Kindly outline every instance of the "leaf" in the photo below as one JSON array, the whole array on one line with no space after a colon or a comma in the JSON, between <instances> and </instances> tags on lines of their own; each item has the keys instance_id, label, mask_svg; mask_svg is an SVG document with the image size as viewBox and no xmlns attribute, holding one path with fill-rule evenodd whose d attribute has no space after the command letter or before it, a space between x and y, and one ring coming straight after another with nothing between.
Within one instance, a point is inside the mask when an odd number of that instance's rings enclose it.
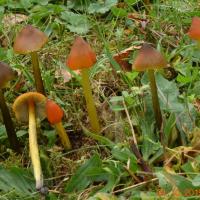
<instances>
[{"instance_id":1,"label":"leaf","mask_svg":"<svg viewBox=\"0 0 200 200\"><path fill-rule=\"evenodd\" d=\"M90 26L87 16L79 14L76 14L72 12L67 11L63 11L65 12L62 12L60 17L66 22L67 22L66 27L72 32L74 32L80 34L84 34L88 32L90 28Z\"/></svg>"},{"instance_id":2,"label":"leaf","mask_svg":"<svg viewBox=\"0 0 200 200\"><path fill-rule=\"evenodd\" d=\"M87 200L116 200L118 199L114 196L113 195L101 192L98 192L98 193L93 196L95 197L91 197Z\"/></svg>"},{"instance_id":3,"label":"leaf","mask_svg":"<svg viewBox=\"0 0 200 200\"><path fill-rule=\"evenodd\" d=\"M8 192L14 189L15 193L21 196L27 197L28 196L33 196L33 194L31 193L35 192L35 182L33 178L26 170L15 167L13 167L10 169L8 169L8 170L1 167L0 168L0 190L2 190L4 192Z\"/></svg>"},{"instance_id":4,"label":"leaf","mask_svg":"<svg viewBox=\"0 0 200 200\"><path fill-rule=\"evenodd\" d=\"M83 164L76 172L72 177L70 180L67 184L65 188L66 193L67 192L70 192L82 190L86 188L91 182L91 180L90 178L86 176L86 172L87 173L93 168L100 166L102 163L101 159L100 159L99 155L95 154L95 155Z\"/></svg>"},{"instance_id":5,"label":"leaf","mask_svg":"<svg viewBox=\"0 0 200 200\"><path fill-rule=\"evenodd\" d=\"M28 18L28 16L21 14L12 14L12 13L8 15L4 15L4 17L2 21L2 22L6 27L9 26L18 24L27 20Z\"/></svg>"},{"instance_id":6,"label":"leaf","mask_svg":"<svg viewBox=\"0 0 200 200\"><path fill-rule=\"evenodd\" d=\"M129 59L130 55L133 51L133 50L139 48L136 46L132 46L128 48L122 51L121 51L113 56L113 58L120 66L124 71L128 71L131 72L132 70L132 64L129 63Z\"/></svg>"},{"instance_id":7,"label":"leaf","mask_svg":"<svg viewBox=\"0 0 200 200\"><path fill-rule=\"evenodd\" d=\"M70 72L65 69L61 69L63 68L60 69L55 72L55 78L58 78L63 77L63 83L66 83L70 81L73 77L73 76ZM80 75L80 70L74 70L74 72L78 75Z\"/></svg>"},{"instance_id":8,"label":"leaf","mask_svg":"<svg viewBox=\"0 0 200 200\"><path fill-rule=\"evenodd\" d=\"M114 7L111 8L112 14L116 17L126 17L128 14L126 10L122 8Z\"/></svg>"},{"instance_id":9,"label":"leaf","mask_svg":"<svg viewBox=\"0 0 200 200\"><path fill-rule=\"evenodd\" d=\"M111 7L115 6L118 2L117 0L105 0L105 2L101 1L103 2L92 3L89 5L88 12L91 14L95 13L99 13L103 14L107 12L111 9Z\"/></svg>"},{"instance_id":10,"label":"leaf","mask_svg":"<svg viewBox=\"0 0 200 200\"><path fill-rule=\"evenodd\" d=\"M125 0L125 2L129 5L133 5L140 1L141 0Z\"/></svg>"},{"instance_id":11,"label":"leaf","mask_svg":"<svg viewBox=\"0 0 200 200\"><path fill-rule=\"evenodd\" d=\"M124 163L125 164L129 163L130 170L134 172L136 172L138 169L137 160L134 154L127 148L120 148L117 146L115 146L112 150L111 152L114 158Z\"/></svg>"},{"instance_id":12,"label":"leaf","mask_svg":"<svg viewBox=\"0 0 200 200\"><path fill-rule=\"evenodd\" d=\"M200 186L200 175L198 175L192 180L192 184L195 186Z\"/></svg>"}]
</instances>

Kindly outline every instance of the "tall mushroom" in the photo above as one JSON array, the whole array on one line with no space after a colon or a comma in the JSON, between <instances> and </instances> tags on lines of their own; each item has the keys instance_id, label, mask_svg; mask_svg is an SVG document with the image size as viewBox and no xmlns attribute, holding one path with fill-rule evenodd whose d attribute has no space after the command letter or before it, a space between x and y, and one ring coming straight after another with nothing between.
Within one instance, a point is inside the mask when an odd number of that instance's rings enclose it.
<instances>
[{"instance_id":1,"label":"tall mushroom","mask_svg":"<svg viewBox=\"0 0 200 200\"><path fill-rule=\"evenodd\" d=\"M4 93L3 89L7 82L13 79L14 77L14 72L7 63L0 62L0 108L2 112L3 119L8 137L8 138L10 145L10 146L14 151L18 152L20 151L20 147L19 144L15 130L11 117L10 113L8 108L4 97Z\"/></svg>"},{"instance_id":2,"label":"tall mushroom","mask_svg":"<svg viewBox=\"0 0 200 200\"><path fill-rule=\"evenodd\" d=\"M84 38L78 37L77 37L72 45L70 53L66 61L66 65L72 69L73 70L80 70L81 72L83 90L86 102L89 117L92 129L95 133L99 133L100 131L99 118L98 120L97 112L95 106L94 100L92 94L89 77L89 68L91 68L96 62L96 55L95 53L87 42L82 39Z\"/></svg>"},{"instance_id":3,"label":"tall mushroom","mask_svg":"<svg viewBox=\"0 0 200 200\"><path fill-rule=\"evenodd\" d=\"M200 43L200 17L193 17L191 25L189 29L188 34L190 38L196 40Z\"/></svg>"},{"instance_id":4,"label":"tall mushroom","mask_svg":"<svg viewBox=\"0 0 200 200\"><path fill-rule=\"evenodd\" d=\"M71 144L68 136L62 124L63 112L63 111L58 104L57 104L53 101L49 99L48 99L46 103L46 113L48 121L53 125L54 125L57 132L63 145L67 150L71 149Z\"/></svg>"},{"instance_id":5,"label":"tall mushroom","mask_svg":"<svg viewBox=\"0 0 200 200\"><path fill-rule=\"evenodd\" d=\"M44 45L47 41L48 39L46 35L42 32L36 28L30 25L27 25L21 30L15 39L14 44L14 49L15 53L22 54L30 54L31 56L33 71L35 82L37 92L39 92L45 95L45 91L43 83L39 66L39 63L37 51L39 51Z\"/></svg>"},{"instance_id":6,"label":"tall mushroom","mask_svg":"<svg viewBox=\"0 0 200 200\"><path fill-rule=\"evenodd\" d=\"M29 92L18 96L13 105L13 109L15 113L17 120L21 121L22 122L29 122L29 141L30 155L32 162L35 180L36 180L36 189L42 191L43 189L43 178L40 161L38 146L37 139L36 118L43 119L46 117L45 109L46 97L43 95L39 93L35 92Z\"/></svg>"},{"instance_id":7,"label":"tall mushroom","mask_svg":"<svg viewBox=\"0 0 200 200\"><path fill-rule=\"evenodd\" d=\"M151 44L144 43L139 52L132 66L133 69L137 71L147 71L150 83L151 92L152 96L152 100L154 112L155 117L158 130L162 129L161 128L162 122L162 116L161 112L160 107L158 96L157 87L155 78L154 74L154 70L166 67L167 63L165 59L160 52L159 52L150 45Z\"/></svg>"}]
</instances>

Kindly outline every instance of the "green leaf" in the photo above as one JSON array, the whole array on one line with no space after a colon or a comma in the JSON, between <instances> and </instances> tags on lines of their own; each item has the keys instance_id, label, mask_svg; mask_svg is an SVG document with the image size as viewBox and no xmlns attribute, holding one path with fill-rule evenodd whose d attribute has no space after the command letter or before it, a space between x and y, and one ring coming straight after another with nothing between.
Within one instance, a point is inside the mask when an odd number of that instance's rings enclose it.
<instances>
[{"instance_id":1,"label":"green leaf","mask_svg":"<svg viewBox=\"0 0 200 200\"><path fill-rule=\"evenodd\" d=\"M138 169L137 160L134 154L127 148L126 147L122 148L121 148L117 146L115 146L112 150L111 152L114 158L124 163L125 164L127 164L129 161L130 170L134 172L136 172Z\"/></svg>"},{"instance_id":2,"label":"green leaf","mask_svg":"<svg viewBox=\"0 0 200 200\"><path fill-rule=\"evenodd\" d=\"M8 169L8 170L1 167L0 168L0 190L2 190L4 192L8 192L14 189L15 193L18 195L26 197L29 196L33 196L33 192L35 192L35 182L33 178L26 170L15 167L13 167L10 169Z\"/></svg>"},{"instance_id":3,"label":"green leaf","mask_svg":"<svg viewBox=\"0 0 200 200\"><path fill-rule=\"evenodd\" d=\"M129 5L133 5L140 1L141 0L123 0Z\"/></svg>"},{"instance_id":4,"label":"green leaf","mask_svg":"<svg viewBox=\"0 0 200 200\"><path fill-rule=\"evenodd\" d=\"M100 155L95 154L95 155L83 164L76 172L72 177L68 183L67 184L65 188L66 193L67 192L70 192L82 190L86 188L91 182L91 179L87 176L86 175L91 169L102 165L102 162L99 156Z\"/></svg>"},{"instance_id":5,"label":"green leaf","mask_svg":"<svg viewBox=\"0 0 200 200\"><path fill-rule=\"evenodd\" d=\"M66 27L72 32L74 32L80 34L84 34L88 32L90 28L90 26L89 22L87 18L87 16L79 14L76 14L72 12L66 11L61 13L61 19L63 19L66 23L67 21Z\"/></svg>"},{"instance_id":6,"label":"green leaf","mask_svg":"<svg viewBox=\"0 0 200 200\"><path fill-rule=\"evenodd\" d=\"M105 0L105 2L101 1L103 2L91 3L88 9L88 11L90 14L95 13L99 13L103 14L107 12L111 9L111 7L115 6L118 2L117 0Z\"/></svg>"},{"instance_id":7,"label":"green leaf","mask_svg":"<svg viewBox=\"0 0 200 200\"><path fill-rule=\"evenodd\" d=\"M195 186L200 186L200 175L198 175L192 180L192 184Z\"/></svg>"},{"instance_id":8,"label":"green leaf","mask_svg":"<svg viewBox=\"0 0 200 200\"><path fill-rule=\"evenodd\" d=\"M124 104L123 106L124 97L122 96L113 96L109 101L109 103L111 110L116 111L120 111L124 110Z\"/></svg>"},{"instance_id":9,"label":"green leaf","mask_svg":"<svg viewBox=\"0 0 200 200\"><path fill-rule=\"evenodd\" d=\"M0 125L0 139L4 139L7 138L6 129L5 130L5 125Z\"/></svg>"},{"instance_id":10,"label":"green leaf","mask_svg":"<svg viewBox=\"0 0 200 200\"><path fill-rule=\"evenodd\" d=\"M122 8L114 7L111 8L112 14L116 17L126 17L128 14L126 10Z\"/></svg>"}]
</instances>

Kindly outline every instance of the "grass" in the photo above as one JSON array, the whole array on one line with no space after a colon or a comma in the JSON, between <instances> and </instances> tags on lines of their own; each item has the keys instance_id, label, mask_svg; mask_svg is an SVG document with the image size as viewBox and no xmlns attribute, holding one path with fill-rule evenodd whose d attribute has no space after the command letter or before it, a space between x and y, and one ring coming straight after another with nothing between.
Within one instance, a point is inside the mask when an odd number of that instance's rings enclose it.
<instances>
[{"instance_id":1,"label":"grass","mask_svg":"<svg viewBox=\"0 0 200 200\"><path fill-rule=\"evenodd\" d=\"M199 98L199 62L200 52L195 43L186 35L193 16L200 16L199 3L195 0L172 0L162 1L154 0L151 5L151 9L147 16L141 2L130 5L125 1L109 8L103 13L98 13L96 7L91 14L87 5L81 11L80 7L85 1L81 1L69 9L70 14L66 12L63 1L35 1L32 5L10 1L4 3L0 1L0 15L2 19L7 15L24 14L29 18L21 23L8 23L0 25L0 59L10 64L20 74L6 91L5 95L10 109L16 97L25 92L35 90L31 68L30 57L13 54L12 46L15 35L25 24L32 24L49 35L49 40L47 44L39 53L43 78L48 96L56 101L63 108L65 115L63 124L71 140L73 149L65 153L53 128L45 120L38 124L41 129L39 135L40 155L46 184L49 188L49 194L44 198L49 199L87 199L91 200L116 199L177 199L198 199L200 186L199 181L199 147L196 155L191 148L198 144L199 130L199 114L194 104ZM167 144L165 164L162 155L162 148L155 130L155 122L150 100L150 91L146 74L120 71L120 66L113 60L113 55L131 46L140 46L143 41L148 41L164 54L171 68L157 73L159 95L164 121L163 130L167 138ZM5 130L1 119L0 134L0 199L43 199L34 189L34 182L29 155L28 144L27 126L17 123L13 114L13 119L17 127L19 138L23 147L23 152L19 155L14 154L8 147ZM98 62L92 69L90 75L92 82L93 94L101 123L103 136L97 136L89 132L89 120L87 114L79 74L68 82L63 82L63 74L59 71L66 68L65 61L76 34L85 36L97 55ZM138 146L144 159L153 169L153 176L146 175L130 147L133 131L136 135ZM145 19L144 29L141 28L140 20L126 17L131 13L136 18ZM131 64L137 52L136 47L127 59ZM87 23L79 22L80 16L85 17L90 27L87 31ZM127 14L124 15L114 12L114 8ZM11 176L10 182L4 182ZM73 5L68 2L68 6ZM19 181L23 178L23 183Z\"/></svg>"}]
</instances>

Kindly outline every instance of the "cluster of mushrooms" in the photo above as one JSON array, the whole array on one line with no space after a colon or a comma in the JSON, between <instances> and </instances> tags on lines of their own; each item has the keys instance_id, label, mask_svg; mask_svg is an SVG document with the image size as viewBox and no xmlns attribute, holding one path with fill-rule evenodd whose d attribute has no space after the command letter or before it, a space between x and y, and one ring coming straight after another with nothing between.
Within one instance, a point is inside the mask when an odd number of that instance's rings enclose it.
<instances>
[{"instance_id":1,"label":"cluster of mushrooms","mask_svg":"<svg viewBox=\"0 0 200 200\"><path fill-rule=\"evenodd\" d=\"M45 191L38 147L37 138L37 130L36 119L42 120L46 117L50 124L54 126L59 136L63 146L66 150L70 150L72 147L68 136L62 124L63 111L59 105L46 97L45 88L42 79L39 65L39 61L37 52L44 46L48 39L46 35L36 28L30 25L26 25L17 35L14 42L14 52L18 54L30 54L32 63L32 68L35 81L36 92L28 92L21 95L16 99L13 105L13 110L18 121L28 123L29 125L29 143L30 155L33 167L34 175L36 183L36 189L41 192ZM101 134L101 129L91 89L89 77L89 70L96 62L96 55L88 43L82 37L77 37L72 45L70 53L66 61L66 66L73 70L80 70L81 74L81 80L91 127L91 131L97 134ZM150 83L150 87L152 96L152 100L157 129L161 133L162 121L162 115L159 103L157 88L154 74L154 70L166 67L167 63L162 54L155 49L148 43L144 43L132 65L133 70L140 71L147 71ZM16 75L16 74L9 65L3 62L0 62L0 108L2 112L3 119L6 129L10 147L18 153L20 149L19 143L9 110L6 103L4 95L4 89L9 81L13 79ZM200 41L200 17L194 17L188 34L191 38ZM161 142L162 142L165 136L161 134L160 138Z\"/></svg>"}]
</instances>

